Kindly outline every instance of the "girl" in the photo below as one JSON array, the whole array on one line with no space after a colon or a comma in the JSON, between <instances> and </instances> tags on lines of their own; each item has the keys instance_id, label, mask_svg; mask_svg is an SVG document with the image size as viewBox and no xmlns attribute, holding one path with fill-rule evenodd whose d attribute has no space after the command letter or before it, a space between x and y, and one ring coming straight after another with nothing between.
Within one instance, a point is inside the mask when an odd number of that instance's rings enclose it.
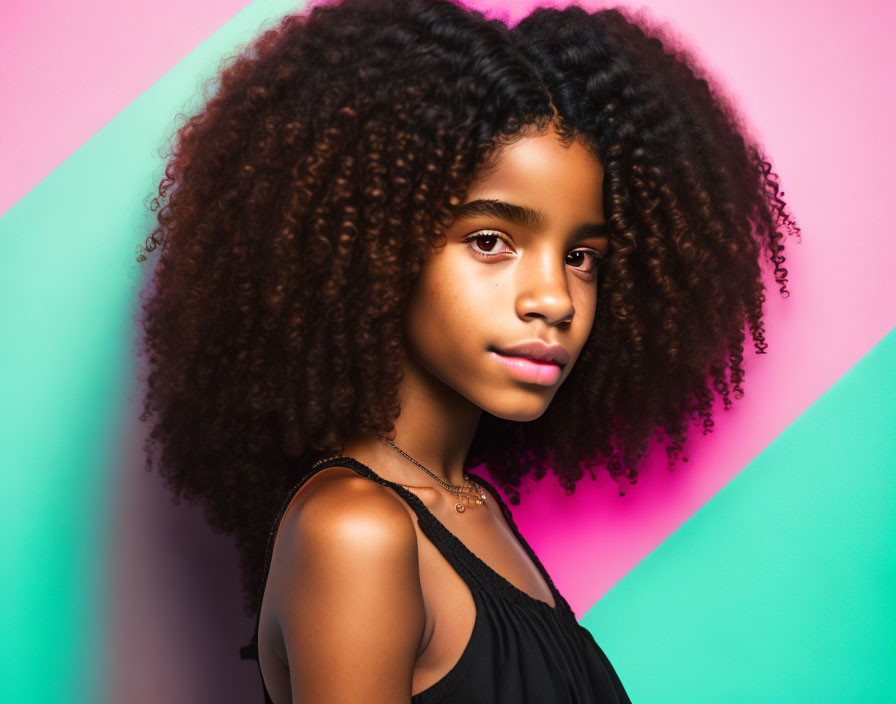
<instances>
[{"instance_id":1,"label":"girl","mask_svg":"<svg viewBox=\"0 0 896 704\"><path fill-rule=\"evenodd\" d=\"M745 327L763 352L761 259L769 257L782 294L787 294L781 229L795 230L766 159L692 60L621 10L537 9L513 28L448 0L345 0L285 18L222 70L215 95L182 128L159 193L165 202L145 249L161 248L142 320L150 371L142 420L154 419L146 451L176 496L202 503L213 528L233 535L240 550L247 612L256 618L256 633L241 655L258 660L267 702L628 702L626 692L609 660L573 612L522 535L497 487L468 469L482 464L514 505L524 477L542 478L549 467L569 494L588 468L605 467L615 480L631 482L656 429L665 434L671 467L695 417L711 430L714 392L728 404L742 393Z\"/></svg>"}]
</instances>

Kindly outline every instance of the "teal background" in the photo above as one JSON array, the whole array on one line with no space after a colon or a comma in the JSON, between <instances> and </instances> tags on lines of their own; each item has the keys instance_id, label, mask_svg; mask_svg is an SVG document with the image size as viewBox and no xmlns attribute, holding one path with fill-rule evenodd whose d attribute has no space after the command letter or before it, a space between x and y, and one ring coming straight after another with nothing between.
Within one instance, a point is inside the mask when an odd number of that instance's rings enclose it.
<instances>
[{"instance_id":1,"label":"teal background","mask_svg":"<svg viewBox=\"0 0 896 704\"><path fill-rule=\"evenodd\" d=\"M896 330L891 332L715 496L621 580L580 620L595 636L614 665L633 702L726 702L896 702L896 463Z\"/></svg>"},{"instance_id":2,"label":"teal background","mask_svg":"<svg viewBox=\"0 0 896 704\"><path fill-rule=\"evenodd\" d=\"M214 74L220 58L299 3L268 0L253 3L201 45L65 161L0 219L0 449L2 636L0 643L0 702L76 703L101 701L108 672L108 557L120 477L121 439L134 421L133 316L142 279L135 248L150 228L153 216L145 208L162 175L158 153L175 127L172 116L193 111L203 78ZM582 620L606 651L635 702L896 702L896 466L895 339L892 331L718 494L616 585Z\"/></svg>"},{"instance_id":3,"label":"teal background","mask_svg":"<svg viewBox=\"0 0 896 704\"><path fill-rule=\"evenodd\" d=\"M108 587L107 564L118 478L119 442L132 418L129 411L136 370L132 320L142 276L135 252L155 217L146 208L161 179L162 165L158 152L165 149L177 112L190 114L198 104L202 80L215 74L219 60L270 22L301 4L267 0L253 3L201 45L110 122L0 218L0 300L3 304L0 331L0 446L3 452L0 479L3 580L0 584L3 637L0 641L0 702L90 704L101 701L105 677Z\"/></svg>"}]
</instances>

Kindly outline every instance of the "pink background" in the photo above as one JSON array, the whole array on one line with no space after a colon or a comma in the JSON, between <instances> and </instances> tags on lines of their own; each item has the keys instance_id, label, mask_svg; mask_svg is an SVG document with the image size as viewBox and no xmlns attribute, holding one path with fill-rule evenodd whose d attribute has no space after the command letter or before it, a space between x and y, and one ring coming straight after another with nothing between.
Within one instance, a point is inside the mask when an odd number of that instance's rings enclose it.
<instances>
[{"instance_id":1,"label":"pink background","mask_svg":"<svg viewBox=\"0 0 896 704\"><path fill-rule=\"evenodd\" d=\"M803 242L787 241L790 299L782 300L771 282L768 297L768 356L747 356L746 396L717 421L714 434L693 437L685 451L691 460L668 475L661 451L645 469L642 481L621 500L607 479L581 484L575 496L568 499L549 477L514 510L517 522L580 617L625 574L716 493L893 327L896 260L890 209L894 192L892 127L896 62L890 43L896 26L896 5L886 2L698 2L694 0L655 0L645 5L651 16L668 23L723 82L771 156L791 210L803 231ZM150 2L20 2L5 3L0 24L0 89L6 109L0 115L0 214L4 213L104 125L245 5L245 0L156 0ZM170 506L155 477L140 473L139 437L134 437L121 464L127 471L122 495L116 638L141 632L142 665L119 663L114 674L129 692L143 677L153 688L152 701L163 700L158 673L145 663L165 663L165 675L182 696L191 670L202 668L194 659L177 664L170 651L205 653L210 662L229 663L247 628L242 620L221 624L219 606L238 611L239 599L229 576L216 604L198 598L211 574L232 575L234 557L227 541L210 533L195 510ZM186 535L184 556L163 551L169 540L151 534L161 526ZM476 2L475 7L519 17L534 3ZM199 566L184 557L200 549L209 559ZM177 632L186 621L193 631Z\"/></svg>"}]
</instances>

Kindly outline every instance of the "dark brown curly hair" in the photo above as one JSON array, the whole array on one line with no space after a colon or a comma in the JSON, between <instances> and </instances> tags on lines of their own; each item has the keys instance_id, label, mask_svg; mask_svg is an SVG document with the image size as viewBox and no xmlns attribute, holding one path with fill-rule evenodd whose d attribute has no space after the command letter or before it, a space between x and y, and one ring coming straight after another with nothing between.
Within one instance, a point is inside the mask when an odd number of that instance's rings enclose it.
<instances>
[{"instance_id":1,"label":"dark brown curly hair","mask_svg":"<svg viewBox=\"0 0 896 704\"><path fill-rule=\"evenodd\" d=\"M654 433L665 438L672 468L694 419L710 431L715 393L729 405L742 394L745 329L759 354L764 352L762 252L768 256L782 295L787 295L781 230L800 231L790 219L769 162L720 91L667 33L621 10L537 9L513 28L449 0L345 0L286 17L223 63L201 111L179 127L153 207L158 223L138 255L160 249L142 300L141 344L149 369L141 421L153 421L145 446L148 470L160 449L159 471L175 498L201 504L212 529L234 536L241 558L246 613L257 612L267 534L288 491L318 457L338 454L346 437L362 429L388 435L399 412L397 394L402 364L401 316L409 292L434 242L442 237L478 170L530 124L586 138L604 166L604 212L611 229L609 260L602 275L593 332L573 370L542 417L522 424L484 413L467 458L468 468L481 465L516 505L523 477L543 478L549 467L569 494L586 471L605 466L614 480L633 482Z\"/></svg>"}]
</instances>

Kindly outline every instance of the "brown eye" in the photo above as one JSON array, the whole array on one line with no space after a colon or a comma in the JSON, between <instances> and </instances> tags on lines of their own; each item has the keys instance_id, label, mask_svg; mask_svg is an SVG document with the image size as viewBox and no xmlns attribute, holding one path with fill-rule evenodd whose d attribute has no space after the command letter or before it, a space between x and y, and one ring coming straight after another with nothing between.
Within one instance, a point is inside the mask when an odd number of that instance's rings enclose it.
<instances>
[{"instance_id":1,"label":"brown eye","mask_svg":"<svg viewBox=\"0 0 896 704\"><path fill-rule=\"evenodd\" d=\"M496 235L482 235L473 240L477 242L480 249L489 252L497 245L500 240Z\"/></svg>"},{"instance_id":2,"label":"brown eye","mask_svg":"<svg viewBox=\"0 0 896 704\"><path fill-rule=\"evenodd\" d=\"M469 243L470 249L475 255L481 258L487 258L505 253L510 250L501 251L500 246L503 242L503 239L495 233L488 232L475 234L468 237L462 241Z\"/></svg>"},{"instance_id":3,"label":"brown eye","mask_svg":"<svg viewBox=\"0 0 896 704\"><path fill-rule=\"evenodd\" d=\"M586 273L592 274L595 273L600 265L604 260L604 256L591 250L577 250L568 255L576 260L570 263L574 265L580 264L584 260L585 266L577 266L575 267Z\"/></svg>"}]
</instances>

